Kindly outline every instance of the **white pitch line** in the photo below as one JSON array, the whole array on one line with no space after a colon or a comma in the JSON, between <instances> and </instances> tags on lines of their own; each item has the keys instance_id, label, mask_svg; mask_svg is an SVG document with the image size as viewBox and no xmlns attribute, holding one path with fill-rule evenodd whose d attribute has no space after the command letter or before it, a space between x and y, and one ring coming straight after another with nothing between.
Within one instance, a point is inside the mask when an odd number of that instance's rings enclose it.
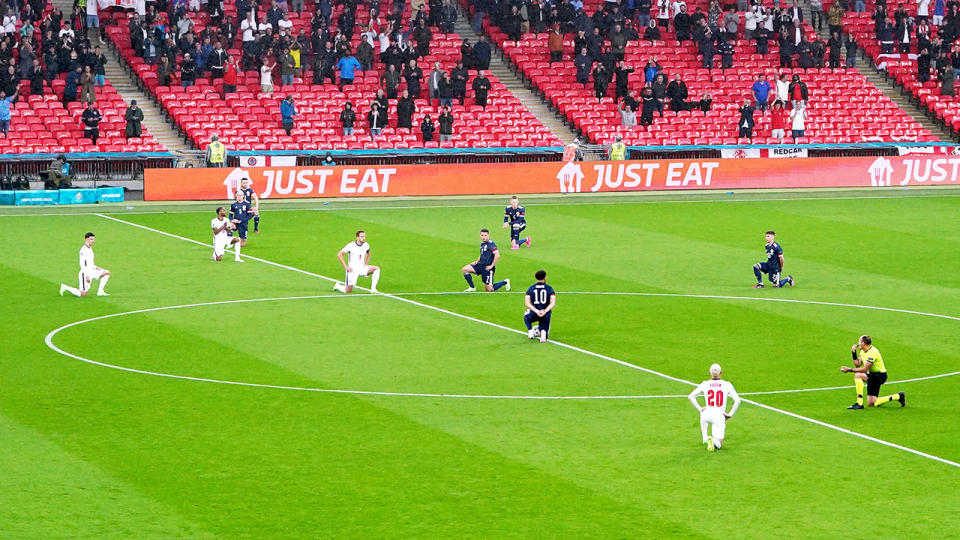
<instances>
[{"instance_id":1,"label":"white pitch line","mask_svg":"<svg viewBox=\"0 0 960 540\"><path fill-rule=\"evenodd\" d=\"M799 393L838 390L848 390L855 387L850 385L848 386L841 386L814 388L770 391L746 392L741 392L740 396L749 396ZM892 384L892 385L916 382L924 381L960 375L960 371L955 371L936 375L908 379L897 381L889 381L884 384Z\"/></svg>"},{"instance_id":2,"label":"white pitch line","mask_svg":"<svg viewBox=\"0 0 960 540\"><path fill-rule=\"evenodd\" d=\"M89 318L64 325L50 332L45 338L46 345L53 350L65 356L87 363L128 372L176 379L251 387L329 393L386 396L478 399L549 400L575 400L685 398L685 395L611 395L589 396L543 396L521 395L446 394L440 393L417 393L299 387L242 382L180 375L143 370L96 361L61 349L53 341L55 336L66 329L97 321L130 315L187 308L218 305L263 302L315 299L342 298L375 298L380 295L356 295L331 294L322 295L244 299L185 304L141 309Z\"/></svg>"},{"instance_id":3,"label":"white pitch line","mask_svg":"<svg viewBox=\"0 0 960 540\"><path fill-rule=\"evenodd\" d=\"M850 435L959 468L960 463L955 462L887 441L808 417L759 403L745 398L744 401L759 407ZM638 370L691 386L696 386L696 383L662 373L617 359L553 340L549 343ZM525 335L524 332L487 321L485 321L397 296L381 293L381 295L463 319ZM101 217L171 237L206 246L204 243L113 217L97 214ZM251 259L329 281L337 281L328 277L304 270L259 258L247 256ZM924 315L923 312L885 308L876 308L880 310ZM857 305L825 302L821 304L851 307L870 307ZM960 319L944 315L928 314L934 316L956 320ZM734 299L739 297L705 296L709 298L725 298ZM785 301L788 299L769 299L772 300Z\"/></svg>"},{"instance_id":4,"label":"white pitch line","mask_svg":"<svg viewBox=\"0 0 960 540\"><path fill-rule=\"evenodd\" d=\"M617 200L605 201L579 201L572 198L567 202L552 202L538 203L537 206L566 206L640 204L692 204L770 202L858 200L873 199L901 199L906 197L900 195L861 196L770 198L728 199L670 200L621 201ZM342 207L325 206L321 207L287 208L270 208L269 212L320 211L383 210L472 208L501 208L503 204L450 204L446 205L416 205L394 206ZM41 213L0 214L0 218L7 217L37 217L91 215L102 217L109 215L185 214L190 213L205 213L207 210L188 210L154 211L142 210L144 211L121 211ZM960 197L960 194L938 193L939 194L918 196L925 198L945 198ZM702 195L720 195L716 191ZM281 199L285 201L291 201L294 199ZM133 205L139 201L130 201ZM217 201L210 201L213 205Z\"/></svg>"}]
</instances>

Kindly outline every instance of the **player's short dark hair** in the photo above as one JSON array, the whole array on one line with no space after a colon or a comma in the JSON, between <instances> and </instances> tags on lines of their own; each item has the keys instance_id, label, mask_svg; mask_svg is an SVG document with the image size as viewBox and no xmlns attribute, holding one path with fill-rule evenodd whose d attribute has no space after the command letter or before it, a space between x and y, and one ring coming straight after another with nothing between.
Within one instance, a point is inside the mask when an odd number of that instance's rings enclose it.
<instances>
[{"instance_id":1,"label":"player's short dark hair","mask_svg":"<svg viewBox=\"0 0 960 540\"><path fill-rule=\"evenodd\" d=\"M86 239L91 237L95 237L95 234L92 232L87 232L84 237Z\"/></svg>"},{"instance_id":2,"label":"player's short dark hair","mask_svg":"<svg viewBox=\"0 0 960 540\"><path fill-rule=\"evenodd\" d=\"M220 211L225 209L223 208L225 207L219 206L221 207L217 207L216 212L219 216Z\"/></svg>"},{"instance_id":3,"label":"player's short dark hair","mask_svg":"<svg viewBox=\"0 0 960 540\"><path fill-rule=\"evenodd\" d=\"M515 195L511 197L511 200L518 200L518 196Z\"/></svg>"},{"instance_id":4,"label":"player's short dark hair","mask_svg":"<svg viewBox=\"0 0 960 540\"><path fill-rule=\"evenodd\" d=\"M482 233L488 233L489 235L489 230L485 228L483 228L479 231Z\"/></svg>"},{"instance_id":5,"label":"player's short dark hair","mask_svg":"<svg viewBox=\"0 0 960 540\"><path fill-rule=\"evenodd\" d=\"M774 235L776 234L773 230L769 230L764 234Z\"/></svg>"},{"instance_id":6,"label":"player's short dark hair","mask_svg":"<svg viewBox=\"0 0 960 540\"><path fill-rule=\"evenodd\" d=\"M870 336L868 335L861 335L860 340L866 345L870 345L872 344L872 340Z\"/></svg>"},{"instance_id":7,"label":"player's short dark hair","mask_svg":"<svg viewBox=\"0 0 960 540\"><path fill-rule=\"evenodd\" d=\"M541 280L545 280L547 274L546 271L541 269L542 270L538 270L535 274L535 279L539 281Z\"/></svg>"},{"instance_id":8,"label":"player's short dark hair","mask_svg":"<svg viewBox=\"0 0 960 540\"><path fill-rule=\"evenodd\" d=\"M363 230L358 230L355 235L355 237L359 237L360 233L361 234L366 232Z\"/></svg>"}]
</instances>

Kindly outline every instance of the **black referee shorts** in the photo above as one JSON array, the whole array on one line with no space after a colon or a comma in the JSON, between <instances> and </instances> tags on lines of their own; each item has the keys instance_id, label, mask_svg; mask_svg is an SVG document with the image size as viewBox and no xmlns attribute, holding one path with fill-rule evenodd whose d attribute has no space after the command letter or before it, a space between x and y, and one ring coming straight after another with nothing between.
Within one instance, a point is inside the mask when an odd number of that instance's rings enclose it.
<instances>
[{"instance_id":1,"label":"black referee shorts","mask_svg":"<svg viewBox=\"0 0 960 540\"><path fill-rule=\"evenodd\" d=\"M887 372L867 372L867 395L870 396L878 397L881 386L887 381Z\"/></svg>"}]
</instances>

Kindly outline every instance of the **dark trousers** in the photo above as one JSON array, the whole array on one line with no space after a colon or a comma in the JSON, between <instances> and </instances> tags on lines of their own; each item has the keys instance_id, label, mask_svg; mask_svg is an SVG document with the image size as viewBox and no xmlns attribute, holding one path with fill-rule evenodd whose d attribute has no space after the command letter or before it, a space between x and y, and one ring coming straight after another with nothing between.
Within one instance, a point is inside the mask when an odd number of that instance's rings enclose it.
<instances>
[{"instance_id":1,"label":"dark trousers","mask_svg":"<svg viewBox=\"0 0 960 540\"><path fill-rule=\"evenodd\" d=\"M550 63L554 63L562 61L562 51L551 51L550 54Z\"/></svg>"},{"instance_id":2,"label":"dark trousers","mask_svg":"<svg viewBox=\"0 0 960 540\"><path fill-rule=\"evenodd\" d=\"M753 134L752 133L752 128L748 127L740 127L739 130L738 137L741 138L747 138L752 139Z\"/></svg>"}]
</instances>

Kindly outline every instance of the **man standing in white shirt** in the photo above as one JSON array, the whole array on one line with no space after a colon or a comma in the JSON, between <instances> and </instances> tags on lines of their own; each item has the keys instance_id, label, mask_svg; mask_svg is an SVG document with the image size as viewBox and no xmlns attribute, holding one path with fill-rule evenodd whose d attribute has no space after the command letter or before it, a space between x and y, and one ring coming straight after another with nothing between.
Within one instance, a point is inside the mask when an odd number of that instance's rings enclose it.
<instances>
[{"instance_id":1,"label":"man standing in white shirt","mask_svg":"<svg viewBox=\"0 0 960 540\"><path fill-rule=\"evenodd\" d=\"M805 121L809 118L805 106L802 105L791 110L790 116L792 125L792 136L794 140L805 136Z\"/></svg>"},{"instance_id":2,"label":"man standing in white shirt","mask_svg":"<svg viewBox=\"0 0 960 540\"><path fill-rule=\"evenodd\" d=\"M65 284L61 284L59 294L62 296L65 292L69 292L75 296L86 296L94 279L100 280L97 296L110 296L104 290L111 274L108 270L96 266L94 260L94 254L92 247L96 239L94 233L89 232L85 234L84 245L80 247L79 256L79 260L80 270L78 274L79 288L70 287Z\"/></svg>"},{"instance_id":3,"label":"man standing in white shirt","mask_svg":"<svg viewBox=\"0 0 960 540\"><path fill-rule=\"evenodd\" d=\"M689 401L700 411L700 421L703 443L707 445L707 451L713 451L722 447L725 433L725 421L734 415L740 404L741 399L731 383L722 379L722 370L719 364L713 363L709 369L711 378L699 384L688 396ZM701 407L696 399L700 394L704 396L705 406ZM727 400L733 400L733 405L728 413L726 409ZM708 437L708 425L713 427Z\"/></svg>"},{"instance_id":4,"label":"man standing in white shirt","mask_svg":"<svg viewBox=\"0 0 960 540\"><path fill-rule=\"evenodd\" d=\"M344 283L336 282L333 289L345 293L351 293L360 276L371 276L371 293L378 293L377 286L380 275L379 267L369 265L370 255L370 245L365 242L365 231L361 230L356 233L355 241L349 243L336 255L345 270L346 274ZM348 257L347 261L343 260L345 253Z\"/></svg>"},{"instance_id":5,"label":"man standing in white shirt","mask_svg":"<svg viewBox=\"0 0 960 540\"><path fill-rule=\"evenodd\" d=\"M227 248L232 245L235 247L235 262L244 262L240 257L241 245L241 238L229 236L229 231L236 227L229 221L225 207L218 207L216 211L217 217L211 220L211 226L214 236L213 241L214 251L211 259L220 262Z\"/></svg>"}]
</instances>

